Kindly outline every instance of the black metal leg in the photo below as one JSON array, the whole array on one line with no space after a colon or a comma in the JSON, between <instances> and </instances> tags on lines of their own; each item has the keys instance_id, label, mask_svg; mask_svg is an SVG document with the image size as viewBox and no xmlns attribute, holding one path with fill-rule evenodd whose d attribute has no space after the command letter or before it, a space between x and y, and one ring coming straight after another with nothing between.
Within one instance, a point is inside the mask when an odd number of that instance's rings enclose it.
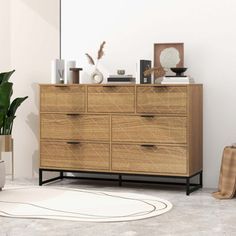
<instances>
[{"instance_id":1,"label":"black metal leg","mask_svg":"<svg viewBox=\"0 0 236 236\"><path fill-rule=\"evenodd\" d=\"M203 174L201 170L200 174L199 179L200 177L200 186L202 189L203 183Z\"/></svg>"},{"instance_id":2,"label":"black metal leg","mask_svg":"<svg viewBox=\"0 0 236 236\"><path fill-rule=\"evenodd\" d=\"M63 171L57 170L54 171L59 172L59 176L57 177L45 180L43 180L43 171L53 171L51 170L43 169L39 169L39 186L42 186L44 184L49 183L54 181L63 179L64 178Z\"/></svg>"},{"instance_id":3,"label":"black metal leg","mask_svg":"<svg viewBox=\"0 0 236 236\"><path fill-rule=\"evenodd\" d=\"M123 175L119 174L119 186L122 186L122 176Z\"/></svg>"},{"instance_id":4,"label":"black metal leg","mask_svg":"<svg viewBox=\"0 0 236 236\"><path fill-rule=\"evenodd\" d=\"M63 179L64 178L63 171L60 171L60 178Z\"/></svg>"},{"instance_id":5,"label":"black metal leg","mask_svg":"<svg viewBox=\"0 0 236 236\"><path fill-rule=\"evenodd\" d=\"M178 178L186 181L185 183L183 182L179 183L173 182L163 182L157 181L159 182L153 181L142 181L138 180L122 179L122 173L116 173L118 177L118 182L119 186L122 186L122 182L126 181L127 182L142 182L147 183L168 184L174 184L178 185L185 186L186 190L186 195L190 195L193 192L201 188L202 188L203 182L203 173L204 172L200 171L190 176L168 176L169 178ZM53 182L57 180L61 180L65 178L83 179L108 180L114 181L116 179L112 179L104 178L106 179L100 178L80 177L63 175L68 170L52 169L48 169L40 168L39 171L39 186L43 185L47 183ZM49 171L56 172L60 175L57 177L44 180L43 179L43 171ZM93 173L95 172L80 171L73 170L67 172L76 172ZM193 177L198 177L197 179L197 183L191 183L191 181ZM155 175L152 176L155 177L167 177L167 176ZM105 174L109 174L106 172L102 173Z\"/></svg>"},{"instance_id":6,"label":"black metal leg","mask_svg":"<svg viewBox=\"0 0 236 236\"><path fill-rule=\"evenodd\" d=\"M190 190L189 192L190 188L190 179L188 176L186 179L186 195L189 195L190 194Z\"/></svg>"},{"instance_id":7,"label":"black metal leg","mask_svg":"<svg viewBox=\"0 0 236 236\"><path fill-rule=\"evenodd\" d=\"M202 176L202 172L203 171L199 172L192 176L186 178L186 195L190 195L190 193L191 193L201 188L202 188L202 181L203 183ZM193 183L191 184L190 182L191 178L195 177L196 176L198 175L199 177L199 183L195 184L197 183Z\"/></svg>"},{"instance_id":8,"label":"black metal leg","mask_svg":"<svg viewBox=\"0 0 236 236\"><path fill-rule=\"evenodd\" d=\"M43 174L43 170L39 169L39 186L42 186L42 179L43 175L42 177Z\"/></svg>"}]
</instances>

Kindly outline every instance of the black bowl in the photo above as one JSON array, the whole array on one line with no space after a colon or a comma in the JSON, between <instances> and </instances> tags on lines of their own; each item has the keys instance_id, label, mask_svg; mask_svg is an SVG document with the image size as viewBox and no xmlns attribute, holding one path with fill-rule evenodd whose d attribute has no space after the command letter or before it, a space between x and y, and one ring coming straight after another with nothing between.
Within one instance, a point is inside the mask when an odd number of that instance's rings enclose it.
<instances>
[{"instance_id":1,"label":"black bowl","mask_svg":"<svg viewBox=\"0 0 236 236\"><path fill-rule=\"evenodd\" d=\"M175 68L170 68L172 72L176 73L176 76L180 76L188 69L186 68L177 67Z\"/></svg>"}]
</instances>

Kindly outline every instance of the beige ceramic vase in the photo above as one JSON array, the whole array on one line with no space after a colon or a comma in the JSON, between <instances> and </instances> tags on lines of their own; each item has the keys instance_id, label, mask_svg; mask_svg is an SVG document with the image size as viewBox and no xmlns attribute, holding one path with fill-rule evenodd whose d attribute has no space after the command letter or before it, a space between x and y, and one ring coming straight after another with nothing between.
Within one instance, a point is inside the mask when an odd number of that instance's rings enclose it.
<instances>
[{"instance_id":1,"label":"beige ceramic vase","mask_svg":"<svg viewBox=\"0 0 236 236\"><path fill-rule=\"evenodd\" d=\"M104 78L102 73L97 69L96 67L94 71L91 75L91 82L97 84L98 84L102 83Z\"/></svg>"}]
</instances>

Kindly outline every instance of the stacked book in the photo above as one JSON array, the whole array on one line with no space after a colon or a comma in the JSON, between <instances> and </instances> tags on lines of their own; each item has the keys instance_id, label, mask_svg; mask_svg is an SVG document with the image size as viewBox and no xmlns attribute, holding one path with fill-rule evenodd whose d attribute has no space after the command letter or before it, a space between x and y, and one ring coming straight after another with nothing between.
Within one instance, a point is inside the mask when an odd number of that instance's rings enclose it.
<instances>
[{"instance_id":1,"label":"stacked book","mask_svg":"<svg viewBox=\"0 0 236 236\"><path fill-rule=\"evenodd\" d=\"M186 76L164 76L162 81L161 84L189 84L194 83L194 82L193 78Z\"/></svg>"},{"instance_id":2,"label":"stacked book","mask_svg":"<svg viewBox=\"0 0 236 236\"><path fill-rule=\"evenodd\" d=\"M131 75L111 75L107 78L107 82L110 83L123 83L127 84L131 83L135 83L135 78Z\"/></svg>"}]
</instances>

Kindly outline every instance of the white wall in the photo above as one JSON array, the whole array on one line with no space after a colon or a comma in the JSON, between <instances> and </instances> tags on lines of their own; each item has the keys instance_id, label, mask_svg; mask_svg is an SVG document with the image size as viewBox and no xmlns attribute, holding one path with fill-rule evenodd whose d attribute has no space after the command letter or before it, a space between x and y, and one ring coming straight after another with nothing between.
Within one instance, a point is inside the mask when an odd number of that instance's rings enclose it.
<instances>
[{"instance_id":1,"label":"white wall","mask_svg":"<svg viewBox=\"0 0 236 236\"><path fill-rule=\"evenodd\" d=\"M236 58L236 30L234 24L236 20L236 0L230 0L180 0L147 0L143 1L131 0L121 0L117 1L103 0L96 1L92 0L62 0L62 57L67 58L75 58L84 69L83 80L87 80L86 71L88 67L84 52L95 54L99 45L104 40L108 41L105 47L105 54L102 65L104 72L114 73L116 69L125 68L128 73L135 73L135 63L138 58L153 58L153 44L159 42L185 42L185 65L189 68L187 73L194 77L196 82L204 84L204 187L217 187L220 164L223 147L236 141L236 113L235 109L236 95L235 89L236 85Z\"/></svg>"},{"instance_id":2,"label":"white wall","mask_svg":"<svg viewBox=\"0 0 236 236\"><path fill-rule=\"evenodd\" d=\"M10 1L4 0L0 0L0 31L1 29L0 38L0 71L8 71L10 68Z\"/></svg>"},{"instance_id":3,"label":"white wall","mask_svg":"<svg viewBox=\"0 0 236 236\"><path fill-rule=\"evenodd\" d=\"M12 79L14 83L14 97L19 96L24 96L28 95L29 97L18 110L17 115L13 129L13 135L15 142L15 165L16 177L31 177L38 172L39 152L39 83L50 83L50 64L51 60L59 57L59 0L7 0L4 2L10 2L10 6L11 16L10 20L11 38L10 43L11 49L10 53L11 57L11 65L16 71Z\"/></svg>"}]
</instances>

